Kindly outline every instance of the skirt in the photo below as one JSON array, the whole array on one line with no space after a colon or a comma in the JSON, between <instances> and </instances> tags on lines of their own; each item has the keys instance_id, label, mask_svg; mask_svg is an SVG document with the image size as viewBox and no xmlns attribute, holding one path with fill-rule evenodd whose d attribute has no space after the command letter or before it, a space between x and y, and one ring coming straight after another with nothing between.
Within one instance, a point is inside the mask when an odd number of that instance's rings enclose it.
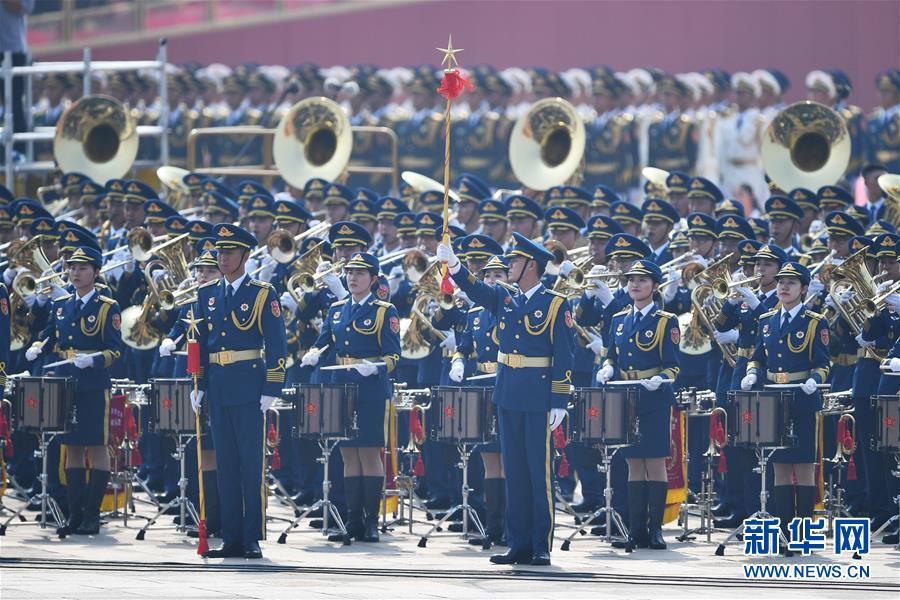
<instances>
[{"instance_id":1,"label":"skirt","mask_svg":"<svg viewBox=\"0 0 900 600\"><path fill-rule=\"evenodd\" d=\"M670 384L653 392L640 389L637 408L639 421L638 425L639 437L637 442L623 449L624 458L654 458L667 457L671 455L670 438L671 430L670 426L671 410L674 399Z\"/></svg>"},{"instance_id":2,"label":"skirt","mask_svg":"<svg viewBox=\"0 0 900 600\"><path fill-rule=\"evenodd\" d=\"M386 420L388 414L387 407L388 399L358 399L355 406L357 429L357 437L340 443L342 447L376 447L383 448L385 444L387 424Z\"/></svg>"},{"instance_id":3,"label":"skirt","mask_svg":"<svg viewBox=\"0 0 900 600\"><path fill-rule=\"evenodd\" d=\"M108 445L109 439L110 398L108 389L88 391L76 391L74 401L74 408L71 421L72 429L61 436L60 443L78 446L99 446Z\"/></svg>"},{"instance_id":4,"label":"skirt","mask_svg":"<svg viewBox=\"0 0 900 600\"><path fill-rule=\"evenodd\" d=\"M770 461L779 464L800 464L817 462L816 416L815 412L805 411L795 415L793 419L794 447L774 451Z\"/></svg>"}]
</instances>

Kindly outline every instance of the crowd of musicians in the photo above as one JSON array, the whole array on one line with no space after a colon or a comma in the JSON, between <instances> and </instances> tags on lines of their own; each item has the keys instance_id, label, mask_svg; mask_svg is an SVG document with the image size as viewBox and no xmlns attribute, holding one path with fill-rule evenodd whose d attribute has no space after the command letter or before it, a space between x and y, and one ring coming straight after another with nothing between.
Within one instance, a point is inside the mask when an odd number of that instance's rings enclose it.
<instances>
[{"instance_id":1,"label":"crowd of musicians","mask_svg":"<svg viewBox=\"0 0 900 600\"><path fill-rule=\"evenodd\" d=\"M191 172L183 176L178 199L134 178L94 181L79 172L62 173L55 207L0 189L0 242L6 244L0 306L0 362L4 378L26 373L74 378L76 421L57 440L50 489L67 509L60 536L98 534L101 504L110 476L108 447L111 380L188 377L187 340L200 342L200 368L192 405L209 413L209 435L203 437L204 496L210 531L224 542L207 556L259 558L266 525L267 414L290 384L343 383L356 385L355 434L330 461L333 496L352 540L376 542L385 479L386 429L394 382L414 387L492 385L498 436L472 461L471 500L487 525L483 543L508 546L493 563L549 565L557 497L570 501L578 481L582 500L573 510L587 514L603 502L604 477L598 470L599 452L589 444L571 443L563 450L574 474L558 474L551 433L568 422L572 390L630 381L638 388L638 437L613 457L613 504L629 526L622 547L662 549L672 409L680 389L712 390L717 405L729 409L729 391L761 389L767 384L797 384L791 401L792 443L775 454L770 511L786 523L815 513L823 383L856 418L856 479L844 482L851 512L882 524L895 513L891 456L872 448L871 396L897 393L900 372L897 198L879 185L896 163L852 163L839 184L783 190L772 180L756 193L762 210L752 213L714 178L697 175L697 162L671 163L650 151L651 165L665 170L643 182L637 203L628 184L554 185L543 191L501 189L508 184L465 171L454 178L448 242L443 242L442 192L405 183L396 195L318 178L276 195L259 181L222 181ZM759 509L759 484L752 453L726 446L729 469L718 485L717 527L734 527ZM318 444L281 435L277 478L301 506L314 501L323 487ZM454 446L425 439L417 493L435 512L457 504L461 490ZM148 487L170 497L178 492L170 440L153 432L148 410L140 444L140 475ZM34 433L15 430L7 445L9 473L24 490L38 485ZM708 440L701 431L687 441L690 485L696 492ZM886 73L885 95L900 95L900 71ZM859 205L847 185L861 177L867 203ZM441 269L445 264L456 291L442 289ZM656 126L682 120L677 105ZM585 159L585 181L591 172L590 140ZM616 78L595 77L596 91ZM745 82L734 80L739 105ZM460 162L477 154L463 149ZM896 543L896 527L884 539Z\"/></svg>"}]
</instances>

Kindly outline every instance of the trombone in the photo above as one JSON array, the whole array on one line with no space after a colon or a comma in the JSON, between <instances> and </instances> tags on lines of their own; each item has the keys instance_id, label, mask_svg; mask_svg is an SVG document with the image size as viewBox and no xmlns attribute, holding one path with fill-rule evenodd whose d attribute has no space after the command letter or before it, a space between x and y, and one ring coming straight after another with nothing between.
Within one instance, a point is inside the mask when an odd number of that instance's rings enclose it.
<instances>
[{"instance_id":1,"label":"trombone","mask_svg":"<svg viewBox=\"0 0 900 600\"><path fill-rule=\"evenodd\" d=\"M721 300L728 298L735 289L741 287L753 287L759 283L761 276L753 276L745 278L731 281L730 282L724 278L717 278L712 282L712 286L715 297Z\"/></svg>"}]
</instances>

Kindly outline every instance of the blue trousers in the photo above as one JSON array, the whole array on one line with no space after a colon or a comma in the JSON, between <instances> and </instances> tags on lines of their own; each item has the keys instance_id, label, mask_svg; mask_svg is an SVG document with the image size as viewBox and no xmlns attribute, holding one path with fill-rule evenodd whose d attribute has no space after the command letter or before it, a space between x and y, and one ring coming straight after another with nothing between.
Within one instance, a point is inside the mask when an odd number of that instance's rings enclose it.
<instances>
[{"instance_id":1,"label":"blue trousers","mask_svg":"<svg viewBox=\"0 0 900 600\"><path fill-rule=\"evenodd\" d=\"M212 433L217 455L218 483L223 542L227 545L241 546L247 542L265 539L265 489L263 485L263 452L264 426L263 415L257 402L253 402L231 406L224 406L220 398L212 398L210 404Z\"/></svg>"},{"instance_id":2,"label":"blue trousers","mask_svg":"<svg viewBox=\"0 0 900 600\"><path fill-rule=\"evenodd\" d=\"M501 439L501 454L506 477L507 509L507 528L509 549L513 551L550 552L554 520L554 504L552 499L550 437L548 422L548 413L512 411L497 406Z\"/></svg>"}]
</instances>

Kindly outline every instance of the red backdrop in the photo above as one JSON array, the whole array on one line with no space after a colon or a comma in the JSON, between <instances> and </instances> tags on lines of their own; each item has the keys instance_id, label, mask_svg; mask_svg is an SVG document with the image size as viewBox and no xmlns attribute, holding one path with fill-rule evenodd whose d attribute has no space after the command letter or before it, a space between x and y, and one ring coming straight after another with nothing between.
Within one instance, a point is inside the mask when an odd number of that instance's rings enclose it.
<instances>
[{"instance_id":1,"label":"red backdrop","mask_svg":"<svg viewBox=\"0 0 900 600\"><path fill-rule=\"evenodd\" d=\"M621 70L639 66L654 66L676 72L719 66L731 71L768 67L780 67L793 81L788 99L802 98L804 74L815 68L842 68L856 85L852 100L868 109L877 101L872 81L879 70L900 65L900 1L837 0L824 2L782 0L736 1L644 1L576 2L563 0L523 2L447 0L391 6L332 16L303 19L287 19L278 23L169 38L169 57L172 62L194 61L233 64L250 61L265 64L293 64L310 61L325 65L369 62L385 66L433 63L439 58L433 47L443 45L451 31L456 45L466 49L460 56L461 64L491 63L502 67L535 65L558 68L604 63ZM143 59L154 55L154 40L94 49L95 59ZM45 59L78 59L81 53L75 52L40 58Z\"/></svg>"}]
</instances>

